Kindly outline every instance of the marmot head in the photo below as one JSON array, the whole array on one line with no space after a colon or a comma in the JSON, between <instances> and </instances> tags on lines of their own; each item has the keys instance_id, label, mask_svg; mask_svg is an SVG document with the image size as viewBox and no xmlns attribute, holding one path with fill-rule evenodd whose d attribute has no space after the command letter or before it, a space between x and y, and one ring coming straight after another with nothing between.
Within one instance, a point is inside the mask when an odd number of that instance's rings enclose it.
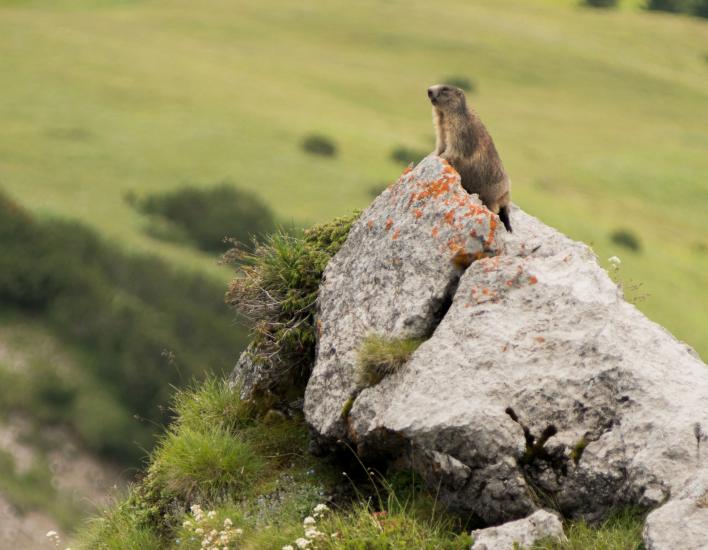
<instances>
[{"instance_id":1,"label":"marmot head","mask_svg":"<svg viewBox=\"0 0 708 550\"><path fill-rule=\"evenodd\" d=\"M466 107L466 102L464 92L460 89L449 85L442 84L432 86L427 90L428 96L433 106L440 110L445 112L464 111Z\"/></svg>"}]
</instances>

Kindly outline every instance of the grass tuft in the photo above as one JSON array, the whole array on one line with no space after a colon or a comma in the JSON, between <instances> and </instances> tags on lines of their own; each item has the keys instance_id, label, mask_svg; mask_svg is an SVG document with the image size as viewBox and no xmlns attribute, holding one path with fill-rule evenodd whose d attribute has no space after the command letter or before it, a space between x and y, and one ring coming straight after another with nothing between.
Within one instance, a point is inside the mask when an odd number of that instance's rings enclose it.
<instances>
[{"instance_id":1,"label":"grass tuft","mask_svg":"<svg viewBox=\"0 0 708 550\"><path fill-rule=\"evenodd\" d=\"M357 372L357 377L360 383L366 386L371 386L377 384L385 377L395 372L406 363L415 350L420 346L424 339L418 338L391 339L376 335L369 335L363 342L358 355Z\"/></svg>"},{"instance_id":2,"label":"grass tuft","mask_svg":"<svg viewBox=\"0 0 708 550\"><path fill-rule=\"evenodd\" d=\"M565 531L568 541L560 541L556 539L545 539L536 543L531 550L643 550L642 531L647 511L635 508L627 508L616 512L598 526L594 527L582 520L570 523L565 526Z\"/></svg>"}]
</instances>

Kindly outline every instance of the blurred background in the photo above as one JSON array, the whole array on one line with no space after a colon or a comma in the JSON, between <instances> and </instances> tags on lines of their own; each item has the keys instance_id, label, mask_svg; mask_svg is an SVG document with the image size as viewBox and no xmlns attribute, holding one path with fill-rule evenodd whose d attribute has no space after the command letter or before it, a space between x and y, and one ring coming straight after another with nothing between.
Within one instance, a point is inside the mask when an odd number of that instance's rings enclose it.
<instances>
[{"instance_id":1,"label":"blurred background","mask_svg":"<svg viewBox=\"0 0 708 550\"><path fill-rule=\"evenodd\" d=\"M593 247L604 266L611 255L622 261L611 275L623 286L627 299L708 358L708 0L447 0L434 2L419 0L259 0L0 0L0 548L49 548L44 534L52 528L65 534L133 478L169 415L165 407L173 388L209 374L230 371L248 335L222 299L233 270L218 263L226 235L246 243L278 226L303 227L364 207L408 165L430 152L435 144L426 87L443 82L462 87L490 131L513 182L513 200L530 214Z\"/></svg>"}]
</instances>

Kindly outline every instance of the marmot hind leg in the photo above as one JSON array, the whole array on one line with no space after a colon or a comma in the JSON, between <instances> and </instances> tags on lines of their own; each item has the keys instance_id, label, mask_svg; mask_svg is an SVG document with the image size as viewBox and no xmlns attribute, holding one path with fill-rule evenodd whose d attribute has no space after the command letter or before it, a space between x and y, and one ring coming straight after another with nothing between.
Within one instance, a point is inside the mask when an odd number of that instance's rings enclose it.
<instances>
[{"instance_id":1,"label":"marmot hind leg","mask_svg":"<svg viewBox=\"0 0 708 550\"><path fill-rule=\"evenodd\" d=\"M512 232L512 229L510 221L509 212L509 205L505 205L500 207L499 212L499 217L508 232Z\"/></svg>"}]
</instances>

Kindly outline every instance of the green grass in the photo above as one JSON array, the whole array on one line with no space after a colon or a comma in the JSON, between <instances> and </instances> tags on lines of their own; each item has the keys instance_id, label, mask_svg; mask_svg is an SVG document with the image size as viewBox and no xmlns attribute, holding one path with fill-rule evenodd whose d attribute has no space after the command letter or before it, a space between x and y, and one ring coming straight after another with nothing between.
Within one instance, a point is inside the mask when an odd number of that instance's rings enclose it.
<instances>
[{"instance_id":1,"label":"green grass","mask_svg":"<svg viewBox=\"0 0 708 550\"><path fill-rule=\"evenodd\" d=\"M366 386L371 386L377 384L385 377L395 372L406 363L411 356L424 340L419 338L392 339L373 334L366 337L363 341L357 357L357 377L360 383Z\"/></svg>"},{"instance_id":2,"label":"green grass","mask_svg":"<svg viewBox=\"0 0 708 550\"><path fill-rule=\"evenodd\" d=\"M597 527L592 527L583 521L570 522L564 527L568 541L549 540L541 541L534 545L532 550L640 550L644 548L642 542L642 531L646 512L633 509L625 509L617 512Z\"/></svg>"},{"instance_id":3,"label":"green grass","mask_svg":"<svg viewBox=\"0 0 708 550\"><path fill-rule=\"evenodd\" d=\"M708 323L707 251L708 165L708 72L705 20L637 9L640 0L624 2L619 10L586 9L575 0L394 1L271 2L212 0L199 4L185 0L59 0L49 3L26 0L0 1L0 82L1 90L0 184L34 210L81 219L132 249L156 251L181 264L206 270L226 280L228 274L203 253L145 236L143 219L122 200L126 191L161 192L188 183L204 186L227 179L267 200L283 221L318 222L368 204L370 186L395 179L401 168L389 156L398 147L423 151L432 149L433 137L425 88L451 74L475 82L470 98L492 133L514 183L515 202L575 238L591 243L602 259L620 252L628 278L643 282L648 297L638 306L708 357L704 328ZM338 144L337 158L314 157L301 150L302 139L311 134L327 135ZM640 253L627 252L611 242L612 231L630 228L645 245Z\"/></svg>"}]
</instances>

